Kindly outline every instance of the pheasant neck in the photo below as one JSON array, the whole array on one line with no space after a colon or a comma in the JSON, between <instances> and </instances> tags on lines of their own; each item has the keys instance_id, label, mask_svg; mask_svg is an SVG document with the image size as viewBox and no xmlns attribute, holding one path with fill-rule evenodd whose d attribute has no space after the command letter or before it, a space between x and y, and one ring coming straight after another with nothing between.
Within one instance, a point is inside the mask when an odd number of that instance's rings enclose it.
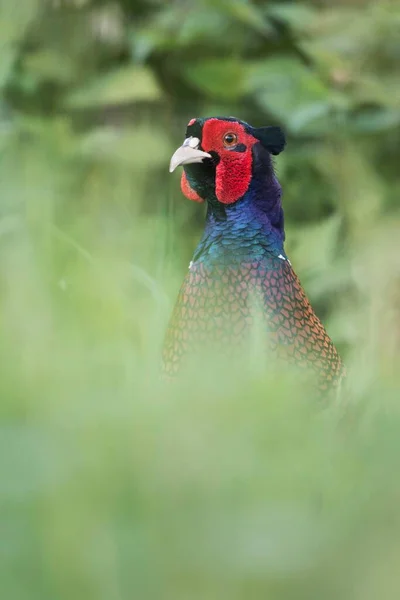
<instances>
[{"instance_id":1,"label":"pheasant neck","mask_svg":"<svg viewBox=\"0 0 400 600\"><path fill-rule=\"evenodd\" d=\"M257 260L263 257L268 253L278 256L285 256L284 247L284 225L283 212L281 204L281 189L276 177L272 174L268 177L264 176L262 180L254 179L248 191L240 200L230 205L223 205L214 201L209 201L208 206L204 233L193 257L193 261L233 263L245 260Z\"/></svg>"}]
</instances>

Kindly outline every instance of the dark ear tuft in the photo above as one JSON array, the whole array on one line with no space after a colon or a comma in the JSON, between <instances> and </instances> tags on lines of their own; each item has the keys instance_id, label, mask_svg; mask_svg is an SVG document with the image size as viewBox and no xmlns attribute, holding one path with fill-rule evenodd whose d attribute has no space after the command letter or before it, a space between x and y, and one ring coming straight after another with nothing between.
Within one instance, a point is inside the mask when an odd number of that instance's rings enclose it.
<instances>
[{"instance_id":1,"label":"dark ear tuft","mask_svg":"<svg viewBox=\"0 0 400 600\"><path fill-rule=\"evenodd\" d=\"M255 128L252 133L271 154L276 155L283 151L286 143L285 136L283 131L280 127L274 126Z\"/></svg>"}]
</instances>

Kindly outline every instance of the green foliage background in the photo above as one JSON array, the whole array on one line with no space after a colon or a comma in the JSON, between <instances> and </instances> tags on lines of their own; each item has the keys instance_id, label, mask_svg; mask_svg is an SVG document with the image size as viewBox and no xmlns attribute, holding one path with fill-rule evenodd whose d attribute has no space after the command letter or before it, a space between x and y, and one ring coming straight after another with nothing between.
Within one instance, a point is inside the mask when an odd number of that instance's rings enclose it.
<instances>
[{"instance_id":1,"label":"green foliage background","mask_svg":"<svg viewBox=\"0 0 400 600\"><path fill-rule=\"evenodd\" d=\"M315 598L351 600L399 597L400 481L399 351L400 347L400 5L398 1L278 2L235 0L97 0L0 1L0 284L0 508L0 596L9 600L191 598ZM169 176L167 166L190 117L231 114L257 125L281 124L288 134L288 148L275 162L284 191L288 253L317 311L346 359L350 378L341 404L321 412L288 375L268 376L255 369L205 381L200 364L189 382L165 387L158 378L159 352L167 319L203 224L203 208L181 197L178 175Z\"/></svg>"}]
</instances>

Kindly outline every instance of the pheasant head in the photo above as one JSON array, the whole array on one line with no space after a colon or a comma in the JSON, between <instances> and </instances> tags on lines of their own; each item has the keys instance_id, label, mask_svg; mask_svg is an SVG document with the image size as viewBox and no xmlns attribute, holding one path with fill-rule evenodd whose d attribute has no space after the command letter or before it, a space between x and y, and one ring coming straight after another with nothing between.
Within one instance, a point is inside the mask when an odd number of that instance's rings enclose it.
<instances>
[{"instance_id":1,"label":"pheasant head","mask_svg":"<svg viewBox=\"0 0 400 600\"><path fill-rule=\"evenodd\" d=\"M255 232L274 247L278 254L283 252L284 231L281 198L281 188L275 176L272 159L272 155L278 155L285 147L285 137L280 127L267 127L255 128L244 122L231 117L193 118L188 122L184 143L172 156L170 166L171 172L181 165L183 169L181 180L181 188L184 195L191 200L199 202L207 201L208 207L206 230L221 234L228 240L232 240L232 250L245 237L254 237Z\"/></svg>"}]
</instances>

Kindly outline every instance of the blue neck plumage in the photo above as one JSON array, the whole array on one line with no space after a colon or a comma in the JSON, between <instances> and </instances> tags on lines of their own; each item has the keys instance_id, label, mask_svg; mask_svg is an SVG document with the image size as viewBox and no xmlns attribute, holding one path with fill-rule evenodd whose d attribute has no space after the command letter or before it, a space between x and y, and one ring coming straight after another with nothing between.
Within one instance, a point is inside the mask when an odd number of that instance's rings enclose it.
<instances>
[{"instance_id":1,"label":"blue neck plumage","mask_svg":"<svg viewBox=\"0 0 400 600\"><path fill-rule=\"evenodd\" d=\"M246 194L238 201L230 205L223 205L209 202L207 212L205 229L201 240L194 254L193 261L201 260L205 262L223 263L240 262L244 260L258 260L270 255L287 257L284 250L284 219L281 201L281 188L272 170L262 172L262 176L254 177Z\"/></svg>"}]
</instances>

